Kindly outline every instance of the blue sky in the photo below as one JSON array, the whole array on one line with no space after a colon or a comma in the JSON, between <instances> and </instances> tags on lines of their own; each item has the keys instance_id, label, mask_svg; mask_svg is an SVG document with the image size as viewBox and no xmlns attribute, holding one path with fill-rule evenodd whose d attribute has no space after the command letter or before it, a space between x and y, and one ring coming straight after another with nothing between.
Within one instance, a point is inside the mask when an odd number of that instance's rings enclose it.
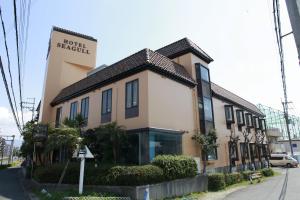
<instances>
[{"instance_id":1,"label":"blue sky","mask_svg":"<svg viewBox=\"0 0 300 200\"><path fill-rule=\"evenodd\" d=\"M104 64L110 64L146 47L154 50L184 37L188 37L208 53L215 61L210 65L212 81L217 83L229 90L256 104L260 103L281 109L282 88L278 52L276 44L272 14L272 0L232 0L222 1L190 0L186 1L178 0L129 0L125 1L107 0L88 0L84 1L74 0L32 0L27 54L23 85L24 98L29 97L35 97L38 101L41 96L46 63L46 56L50 32L53 25L90 35L98 39L97 58L97 66ZM286 58L289 98L296 108L295 112L300 113L299 77L300 73L294 41L292 35L285 38L284 45ZM17 87L16 58L14 38L12 0L0 1L8 34L9 46L13 70L15 87ZM8 110L9 106L4 89L2 79L0 85L0 129L4 132L12 133L16 131L10 114ZM283 33L291 30L283 0L281 1L283 14L282 18L283 24ZM4 64L6 67L6 59L4 49L2 31L0 31L0 53ZM30 114L26 114L27 119Z\"/></svg>"}]
</instances>

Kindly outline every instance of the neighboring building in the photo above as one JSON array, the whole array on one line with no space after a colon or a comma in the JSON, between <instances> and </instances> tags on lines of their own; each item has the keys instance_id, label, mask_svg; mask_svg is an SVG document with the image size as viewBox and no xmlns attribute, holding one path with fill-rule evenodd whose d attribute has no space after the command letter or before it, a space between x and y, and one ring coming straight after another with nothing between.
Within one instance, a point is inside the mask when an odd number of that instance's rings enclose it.
<instances>
[{"instance_id":1,"label":"neighboring building","mask_svg":"<svg viewBox=\"0 0 300 200\"><path fill-rule=\"evenodd\" d=\"M264 113L266 121L266 125L268 129L272 129L277 128L280 133L281 134L279 139L283 140L287 140L288 136L286 122L283 111L272 108L268 106L265 106L261 104L258 104L257 107ZM293 115L289 114L289 123L288 128L289 126L290 134L292 139L299 139L300 137L300 117L298 116Z\"/></svg>"},{"instance_id":2,"label":"neighboring building","mask_svg":"<svg viewBox=\"0 0 300 200\"><path fill-rule=\"evenodd\" d=\"M43 97L40 105L39 122L46 123L58 127L64 118L74 119L76 115L80 113L86 121L85 130L114 121L126 127L132 146L129 162L141 164L150 162L157 154L181 154L193 156L199 161L201 157L200 147L191 139L197 129L207 134L213 127L217 131L219 147L208 155L210 170L228 170L228 166L234 167L241 165L243 158L254 163L263 160L267 151L265 148L266 138L262 137L259 145L256 139L257 134L263 135L265 131L264 114L253 104L210 81L209 63L214 60L193 42L186 38L182 39L155 51L144 49L109 66L103 66L99 69L94 69L96 61L96 47L97 41L92 37L54 27L50 39ZM240 148L244 140L243 135L249 132L250 148ZM239 136L240 140L234 145L230 145L230 136ZM231 147L231 154L229 157L229 147Z\"/></svg>"}]
</instances>

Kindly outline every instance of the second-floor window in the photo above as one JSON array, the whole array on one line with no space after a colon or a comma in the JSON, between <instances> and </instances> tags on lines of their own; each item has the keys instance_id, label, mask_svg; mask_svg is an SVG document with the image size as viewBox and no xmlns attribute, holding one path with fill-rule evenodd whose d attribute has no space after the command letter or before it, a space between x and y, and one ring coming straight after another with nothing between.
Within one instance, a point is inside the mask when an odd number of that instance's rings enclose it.
<instances>
[{"instance_id":1,"label":"second-floor window","mask_svg":"<svg viewBox=\"0 0 300 200\"><path fill-rule=\"evenodd\" d=\"M77 101L72 103L71 102L70 109L70 114L69 118L70 120L74 120L76 118L77 114L77 110L78 102Z\"/></svg>"},{"instance_id":2,"label":"second-floor window","mask_svg":"<svg viewBox=\"0 0 300 200\"><path fill-rule=\"evenodd\" d=\"M85 122L85 125L87 125L89 110L89 97L87 97L81 100L81 109L80 113Z\"/></svg>"},{"instance_id":3,"label":"second-floor window","mask_svg":"<svg viewBox=\"0 0 300 200\"><path fill-rule=\"evenodd\" d=\"M56 114L55 127L58 128L59 127L61 123L62 111L62 107L59 107L58 109L57 107Z\"/></svg>"},{"instance_id":4,"label":"second-floor window","mask_svg":"<svg viewBox=\"0 0 300 200\"><path fill-rule=\"evenodd\" d=\"M112 89L109 89L102 92L102 96L101 113L101 123L106 123L111 121L112 104Z\"/></svg>"},{"instance_id":5,"label":"second-floor window","mask_svg":"<svg viewBox=\"0 0 300 200\"><path fill-rule=\"evenodd\" d=\"M138 97L139 93L139 89L138 80L132 80L134 81L127 82L126 85L126 108L125 117L128 118L134 117L138 116L138 109L139 99Z\"/></svg>"}]
</instances>

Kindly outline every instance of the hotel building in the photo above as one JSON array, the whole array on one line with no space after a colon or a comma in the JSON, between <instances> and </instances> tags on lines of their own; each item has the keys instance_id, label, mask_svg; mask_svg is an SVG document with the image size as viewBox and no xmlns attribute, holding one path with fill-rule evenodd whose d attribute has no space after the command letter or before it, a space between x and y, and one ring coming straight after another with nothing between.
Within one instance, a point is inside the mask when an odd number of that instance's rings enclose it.
<instances>
[{"instance_id":1,"label":"hotel building","mask_svg":"<svg viewBox=\"0 0 300 200\"><path fill-rule=\"evenodd\" d=\"M114 122L125 127L133 147L129 162L140 164L149 163L157 154L182 154L192 156L202 164L200 146L191 138L198 129L204 134L212 129L216 129L219 147L208 155L208 168L212 171L225 171L229 167L240 166L243 159L255 163L264 158L266 150L265 145L257 145L257 132L265 132L264 123L264 115L256 106L216 84L210 81L209 64L214 60L187 37L154 51L146 48L139 51L111 65L95 68L97 45L97 40L92 37L53 26L50 38L42 100L39 109L39 122L48 123L56 127L60 125L65 118L74 119L77 114L81 114L86 121L85 130L110 122ZM247 131L249 147L243 148L244 135ZM261 137L261 144L266 144L266 138ZM232 138L240 138L234 141L235 145L230 142Z\"/></svg>"}]
</instances>

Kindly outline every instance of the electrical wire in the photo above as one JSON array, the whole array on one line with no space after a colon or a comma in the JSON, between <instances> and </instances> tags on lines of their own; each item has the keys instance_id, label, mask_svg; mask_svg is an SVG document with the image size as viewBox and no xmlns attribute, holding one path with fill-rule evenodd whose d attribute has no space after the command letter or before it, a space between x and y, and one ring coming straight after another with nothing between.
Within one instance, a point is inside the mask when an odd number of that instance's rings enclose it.
<instances>
[{"instance_id":1,"label":"electrical wire","mask_svg":"<svg viewBox=\"0 0 300 200\"><path fill-rule=\"evenodd\" d=\"M20 60L19 43L19 37L18 28L17 15L17 11L16 0L13 1L14 13L14 22L16 38L17 53L18 69L18 78L19 88L19 92L21 108L21 114L22 126L24 126L24 120L22 104L22 95L21 78L21 69Z\"/></svg>"},{"instance_id":2,"label":"electrical wire","mask_svg":"<svg viewBox=\"0 0 300 200\"><path fill-rule=\"evenodd\" d=\"M10 85L12 93L15 109L18 114L18 107L16 103L15 92L14 93L13 81L11 71L10 58L8 49L6 33L4 21L3 19L1 5L0 7L0 16L2 27L4 39L4 41L6 52L8 68L8 70L10 78ZM17 119L18 123L20 123L18 116Z\"/></svg>"},{"instance_id":3,"label":"electrical wire","mask_svg":"<svg viewBox=\"0 0 300 200\"><path fill-rule=\"evenodd\" d=\"M15 120L15 122L20 133L21 133L21 128L19 122L18 122L16 113L13 107L12 100L10 94L10 93L7 82L4 70L2 63L1 56L0 57L0 68L2 76L2 77L5 87L7 95L13 116Z\"/></svg>"}]
</instances>

